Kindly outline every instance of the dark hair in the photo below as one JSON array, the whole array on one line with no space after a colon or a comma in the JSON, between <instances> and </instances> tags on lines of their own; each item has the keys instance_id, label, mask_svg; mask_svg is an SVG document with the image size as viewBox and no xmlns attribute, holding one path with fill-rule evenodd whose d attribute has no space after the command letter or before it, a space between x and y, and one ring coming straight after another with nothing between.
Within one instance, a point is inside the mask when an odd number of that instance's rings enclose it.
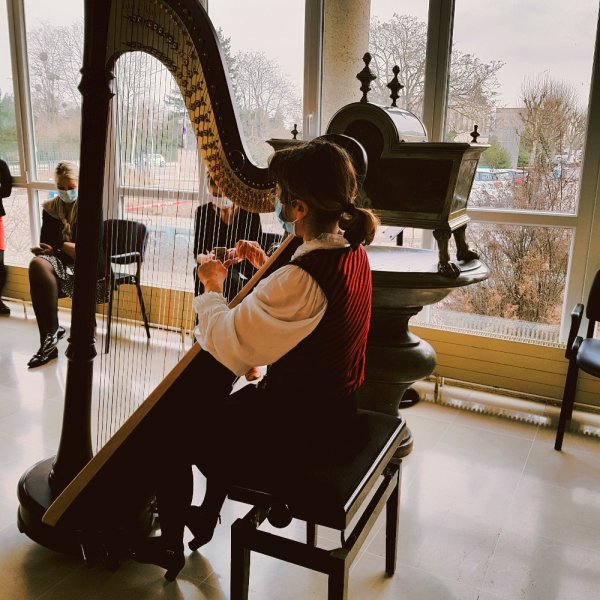
<instances>
[{"instance_id":1,"label":"dark hair","mask_svg":"<svg viewBox=\"0 0 600 600\"><path fill-rule=\"evenodd\" d=\"M349 155L343 148L327 140L317 139L307 143L279 150L272 155L269 165L270 176L277 181L281 188L281 200L284 204L296 199L301 199L309 205L313 222L318 226L324 226L338 221L340 229L344 230L344 236L353 248L362 243L369 244L374 237L378 220L371 211L354 206L354 199L358 190L355 170Z\"/></svg>"}]
</instances>

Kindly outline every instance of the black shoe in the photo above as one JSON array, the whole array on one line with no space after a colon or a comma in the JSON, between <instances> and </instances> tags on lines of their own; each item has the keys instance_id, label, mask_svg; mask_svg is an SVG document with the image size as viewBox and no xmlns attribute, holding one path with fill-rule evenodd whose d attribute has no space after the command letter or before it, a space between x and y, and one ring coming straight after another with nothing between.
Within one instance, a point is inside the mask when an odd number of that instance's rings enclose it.
<instances>
[{"instance_id":1,"label":"black shoe","mask_svg":"<svg viewBox=\"0 0 600 600\"><path fill-rule=\"evenodd\" d=\"M49 352L44 352L42 347L39 349L29 361L27 364L29 368L33 368L44 365L51 360L57 358L58 354L58 350L55 345L55 348L51 348Z\"/></svg>"},{"instance_id":2,"label":"black shoe","mask_svg":"<svg viewBox=\"0 0 600 600\"><path fill-rule=\"evenodd\" d=\"M44 354L48 354L57 347L59 339L59 328L57 331L52 334L47 334L42 343L40 350L42 350Z\"/></svg>"},{"instance_id":3,"label":"black shoe","mask_svg":"<svg viewBox=\"0 0 600 600\"><path fill-rule=\"evenodd\" d=\"M193 552L207 543L212 539L214 531L218 522L220 522L220 515L209 515L206 510L201 507L195 506L191 506L189 510L186 522L187 526L194 536L192 540L187 545Z\"/></svg>"},{"instance_id":4,"label":"black shoe","mask_svg":"<svg viewBox=\"0 0 600 600\"><path fill-rule=\"evenodd\" d=\"M65 327L64 329L61 325L57 328L56 335L59 341L60 340L65 336L66 332Z\"/></svg>"},{"instance_id":5,"label":"black shoe","mask_svg":"<svg viewBox=\"0 0 600 600\"><path fill-rule=\"evenodd\" d=\"M11 310L10 309L1 299L0 301L0 315L10 315Z\"/></svg>"},{"instance_id":6,"label":"black shoe","mask_svg":"<svg viewBox=\"0 0 600 600\"><path fill-rule=\"evenodd\" d=\"M173 581L181 570L185 564L185 558L182 547L178 550L167 548L161 537L157 536L143 540L132 552L132 558L137 562L147 564L153 564L166 569L165 578L169 581Z\"/></svg>"}]
</instances>

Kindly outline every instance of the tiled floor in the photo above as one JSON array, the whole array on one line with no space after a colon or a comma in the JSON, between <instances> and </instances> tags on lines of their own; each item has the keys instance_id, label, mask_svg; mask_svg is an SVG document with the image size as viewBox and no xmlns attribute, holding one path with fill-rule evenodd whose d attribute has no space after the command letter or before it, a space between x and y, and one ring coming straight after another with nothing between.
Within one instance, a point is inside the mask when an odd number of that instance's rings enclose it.
<instances>
[{"instance_id":1,"label":"tiled floor","mask_svg":"<svg viewBox=\"0 0 600 600\"><path fill-rule=\"evenodd\" d=\"M469 413L422 402L404 412L416 439L413 453L405 460L402 487L398 570L393 578L383 577L384 535L379 522L350 573L350 598L386 600L597 600L600 596L600 444L597 440L567 435L563 453L553 451L553 431L526 424ZM247 507L229 501L216 537L198 553L189 554L187 564L175 583L165 585L161 569L128 561L114 574L98 565L87 569L79 558L51 552L29 540L16 529L16 485L21 474L34 463L55 453L60 432L66 361L62 353L58 360L30 372L25 364L36 347L36 330L30 308L27 321L19 304L13 304L13 316L0 321L0 598L8 600L133 599L222 600L228 598L229 526ZM325 576L254 554L252 561L251 596L253 600L307 600L327 597ZM324 531L321 538L325 547L335 547L333 532ZM290 535L300 537L303 531L299 523L291 523Z\"/></svg>"}]
</instances>

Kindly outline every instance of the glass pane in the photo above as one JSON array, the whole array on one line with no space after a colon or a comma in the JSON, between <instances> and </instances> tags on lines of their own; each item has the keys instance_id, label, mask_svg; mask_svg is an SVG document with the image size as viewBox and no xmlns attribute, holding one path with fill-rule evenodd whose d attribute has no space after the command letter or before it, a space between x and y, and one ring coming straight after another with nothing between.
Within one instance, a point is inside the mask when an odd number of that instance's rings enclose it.
<instances>
[{"instance_id":1,"label":"glass pane","mask_svg":"<svg viewBox=\"0 0 600 600\"><path fill-rule=\"evenodd\" d=\"M28 207L27 190L13 187L11 196L3 199L3 203L6 213L2 219L4 224L6 240L5 259L6 264L21 266L27 266L31 260L32 256L30 249L32 245L28 217L29 211Z\"/></svg>"},{"instance_id":2,"label":"glass pane","mask_svg":"<svg viewBox=\"0 0 600 600\"><path fill-rule=\"evenodd\" d=\"M240 2L236 0L221 0L209 4L209 15L220 36L222 48L229 66L229 75L235 90L238 109L248 150L256 163L266 167L268 156L274 151L265 141L271 138L291 139L290 132L296 123L301 129L302 120L304 49L304 20L305 0L289 0L282 2L271 0L257 0L253 2Z\"/></svg>"},{"instance_id":3,"label":"glass pane","mask_svg":"<svg viewBox=\"0 0 600 600\"><path fill-rule=\"evenodd\" d=\"M143 222L148 229L148 239L142 272L142 284L168 289L193 289L194 279L193 269L196 265L193 253L193 211L197 203L190 201L183 204L171 203L163 195L139 197L126 194L124 200L126 219Z\"/></svg>"},{"instance_id":4,"label":"glass pane","mask_svg":"<svg viewBox=\"0 0 600 600\"><path fill-rule=\"evenodd\" d=\"M560 0L531 0L525 4L474 0L457 0L446 121L446 139L450 141L470 141L468 134L476 123L482 136L477 141L491 145L482 157L470 200L470 206L530 209L572 213L576 211L583 147L587 123L587 109L599 3L594 0L580 0L569 4L568 11Z\"/></svg>"},{"instance_id":5,"label":"glass pane","mask_svg":"<svg viewBox=\"0 0 600 600\"><path fill-rule=\"evenodd\" d=\"M49 3L45 0L25 0L29 75L30 79L38 180L52 180L56 164L60 160L79 161L81 96L77 87L80 83L83 51L83 1L57 0Z\"/></svg>"},{"instance_id":6,"label":"glass pane","mask_svg":"<svg viewBox=\"0 0 600 600\"><path fill-rule=\"evenodd\" d=\"M483 282L455 290L443 301L433 306L428 324L455 328L501 338L542 343L558 343L568 261L572 238L572 230L564 228L536 227L471 223L466 230L471 245L480 253L482 261L490 268L490 278ZM425 318L425 312L419 317L422 322Z\"/></svg>"},{"instance_id":7,"label":"glass pane","mask_svg":"<svg viewBox=\"0 0 600 600\"><path fill-rule=\"evenodd\" d=\"M127 186L146 188L174 189L180 191L198 191L198 156L196 140L181 93L172 75L160 61L144 52L125 53L116 63L114 84L116 95L113 104L115 115L121 183ZM167 201L178 207L176 196ZM140 205L139 201L133 199L133 205ZM143 201L150 208L151 202ZM158 198L151 198L152 202L156 202Z\"/></svg>"},{"instance_id":8,"label":"glass pane","mask_svg":"<svg viewBox=\"0 0 600 600\"><path fill-rule=\"evenodd\" d=\"M428 2L421 0L371 0L371 18L369 38L369 51L373 58L370 67L378 77L371 85L372 91L369 95L370 102L390 106L390 90L385 86L393 77L392 69L397 64L400 69L398 80L404 85L397 102L398 106L412 112L422 119L422 107L425 76L425 65L427 37Z\"/></svg>"},{"instance_id":9,"label":"glass pane","mask_svg":"<svg viewBox=\"0 0 600 600\"><path fill-rule=\"evenodd\" d=\"M0 62L0 156L8 165L13 176L20 176L20 167L18 154L15 111L13 87L12 66L10 59L10 51L6 2L0 6L0 56L5 57Z\"/></svg>"}]
</instances>

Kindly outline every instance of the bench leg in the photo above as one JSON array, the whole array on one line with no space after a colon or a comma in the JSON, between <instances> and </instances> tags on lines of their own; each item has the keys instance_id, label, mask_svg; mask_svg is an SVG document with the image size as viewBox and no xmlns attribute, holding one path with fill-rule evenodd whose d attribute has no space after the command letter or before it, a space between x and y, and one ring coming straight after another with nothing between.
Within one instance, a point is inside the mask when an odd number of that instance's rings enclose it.
<instances>
[{"instance_id":1,"label":"bench leg","mask_svg":"<svg viewBox=\"0 0 600 600\"><path fill-rule=\"evenodd\" d=\"M312 547L316 547L317 539L317 530L318 526L314 523L308 522L306 523L307 537L307 545Z\"/></svg>"},{"instance_id":2,"label":"bench leg","mask_svg":"<svg viewBox=\"0 0 600 600\"><path fill-rule=\"evenodd\" d=\"M328 582L328 600L347 600L348 594L348 589L349 569L344 560L340 559L335 568L329 573Z\"/></svg>"},{"instance_id":3,"label":"bench leg","mask_svg":"<svg viewBox=\"0 0 600 600\"><path fill-rule=\"evenodd\" d=\"M386 503L386 574L390 576L394 575L396 567L397 553L397 544L399 519L400 479L401 466L399 466L396 475L395 473L396 483L395 488Z\"/></svg>"},{"instance_id":4,"label":"bench leg","mask_svg":"<svg viewBox=\"0 0 600 600\"><path fill-rule=\"evenodd\" d=\"M250 568L250 551L245 546L243 539L243 531L244 523L239 520L231 526L231 579L230 586L231 600L248 600Z\"/></svg>"}]
</instances>

